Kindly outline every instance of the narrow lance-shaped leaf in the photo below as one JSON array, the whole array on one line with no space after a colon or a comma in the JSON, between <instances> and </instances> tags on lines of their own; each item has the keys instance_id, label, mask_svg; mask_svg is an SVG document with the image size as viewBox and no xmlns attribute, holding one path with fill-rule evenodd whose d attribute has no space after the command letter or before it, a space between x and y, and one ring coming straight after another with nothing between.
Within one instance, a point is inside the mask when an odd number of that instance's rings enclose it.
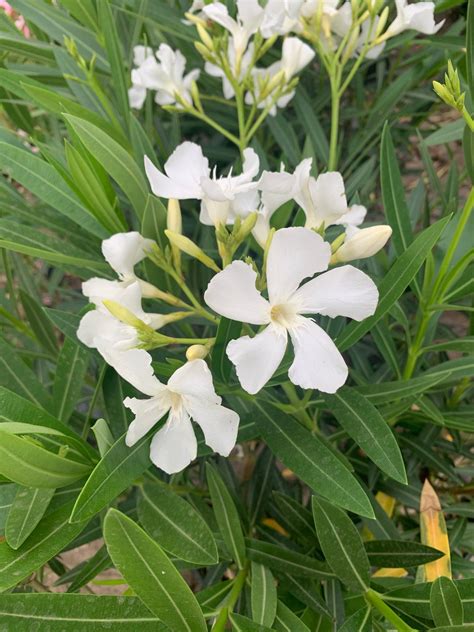
<instances>
[{"instance_id":1,"label":"narrow lance-shaped leaf","mask_svg":"<svg viewBox=\"0 0 474 632\"><path fill-rule=\"evenodd\" d=\"M53 407L55 415L63 422L68 421L79 399L82 389L90 358L90 352L82 346L73 342L70 338L66 338L60 353L58 360L53 387Z\"/></svg>"},{"instance_id":2,"label":"narrow lance-shaped leaf","mask_svg":"<svg viewBox=\"0 0 474 632\"><path fill-rule=\"evenodd\" d=\"M45 593L18 594L0 594L0 629L10 629L16 632L30 632L35 629L51 632L94 632L113 629L122 632L168 632L168 628L162 624L158 620L136 597L76 595L64 595Z\"/></svg>"},{"instance_id":3,"label":"narrow lance-shaped leaf","mask_svg":"<svg viewBox=\"0 0 474 632\"><path fill-rule=\"evenodd\" d=\"M429 546L415 542L398 540L371 540L364 543L365 549L372 565L376 566L389 568L412 567L431 562L443 556L443 552L437 550Z\"/></svg>"},{"instance_id":4,"label":"narrow lance-shaped leaf","mask_svg":"<svg viewBox=\"0 0 474 632\"><path fill-rule=\"evenodd\" d=\"M370 564L359 533L354 524L342 510L321 499L317 499L313 496L312 500L313 512L318 538L327 562L339 579L351 590L356 592L365 591L369 588L370 574Z\"/></svg>"},{"instance_id":5,"label":"narrow lance-shaped leaf","mask_svg":"<svg viewBox=\"0 0 474 632\"><path fill-rule=\"evenodd\" d=\"M109 509L104 522L104 536L109 553L116 567L130 586L148 608L164 623L172 630L181 630L185 632L207 632L207 627L199 605L189 587L161 548L134 522L122 513L114 509Z\"/></svg>"},{"instance_id":6,"label":"narrow lance-shaped leaf","mask_svg":"<svg viewBox=\"0 0 474 632\"><path fill-rule=\"evenodd\" d=\"M374 406L362 395L350 387L343 387L333 395L326 395L325 399L329 407L341 425L365 452L370 459L385 473L402 483L407 482L405 469L400 449L391 429Z\"/></svg>"},{"instance_id":7,"label":"narrow lance-shaped leaf","mask_svg":"<svg viewBox=\"0 0 474 632\"><path fill-rule=\"evenodd\" d=\"M58 344L53 328L42 307L39 303L24 290L20 289L20 298L28 320L38 340L45 350L50 353L55 357L58 352Z\"/></svg>"},{"instance_id":8,"label":"narrow lance-shaped leaf","mask_svg":"<svg viewBox=\"0 0 474 632\"><path fill-rule=\"evenodd\" d=\"M228 383L230 377L232 366L225 351L230 340L238 338L241 332L242 324L238 322L222 317L217 330L215 343L212 350L212 372L216 379L224 383Z\"/></svg>"},{"instance_id":9,"label":"narrow lance-shaped leaf","mask_svg":"<svg viewBox=\"0 0 474 632\"><path fill-rule=\"evenodd\" d=\"M316 437L303 428L299 423L287 415L275 409L270 410L258 402L254 402L258 427L264 439L273 452L293 471L306 483L314 489L339 505L361 515L373 518L373 511L367 497L357 481L350 472L332 452Z\"/></svg>"},{"instance_id":10,"label":"narrow lance-shaped leaf","mask_svg":"<svg viewBox=\"0 0 474 632\"><path fill-rule=\"evenodd\" d=\"M222 479L214 468L207 462L206 469L207 479L211 496L214 511L219 529L229 552L239 567L243 568L246 556L245 549L245 543L239 516L233 500Z\"/></svg>"},{"instance_id":11,"label":"narrow lance-shaped leaf","mask_svg":"<svg viewBox=\"0 0 474 632\"><path fill-rule=\"evenodd\" d=\"M5 535L8 545L14 549L18 549L34 530L48 508L49 503L55 492L55 489L46 489L19 487L17 493L9 512L5 527Z\"/></svg>"},{"instance_id":12,"label":"narrow lance-shaped leaf","mask_svg":"<svg viewBox=\"0 0 474 632\"><path fill-rule=\"evenodd\" d=\"M277 593L275 581L270 570L263 565L252 562L251 567L251 602L252 618L257 624L264 625L268 627L272 626L275 618L277 607Z\"/></svg>"},{"instance_id":13,"label":"narrow lance-shaped leaf","mask_svg":"<svg viewBox=\"0 0 474 632\"><path fill-rule=\"evenodd\" d=\"M374 315L360 322L353 322L347 326L337 340L338 347L343 352L369 331L390 309L403 293L417 273L426 258L438 240L450 218L446 217L432 225L420 234L400 257L399 256L378 286L380 297L378 306Z\"/></svg>"},{"instance_id":14,"label":"narrow lance-shaped leaf","mask_svg":"<svg viewBox=\"0 0 474 632\"><path fill-rule=\"evenodd\" d=\"M141 523L154 540L167 551L180 559L196 564L211 565L218 562L218 552L212 533L202 517L189 503L165 487L151 484L147 484L142 488L138 506L138 513Z\"/></svg>"},{"instance_id":15,"label":"narrow lance-shaped leaf","mask_svg":"<svg viewBox=\"0 0 474 632\"><path fill-rule=\"evenodd\" d=\"M441 576L432 583L430 595L430 605L433 618L436 626L445 626L462 625L464 621L463 605L458 591L453 581L445 576Z\"/></svg>"}]
</instances>

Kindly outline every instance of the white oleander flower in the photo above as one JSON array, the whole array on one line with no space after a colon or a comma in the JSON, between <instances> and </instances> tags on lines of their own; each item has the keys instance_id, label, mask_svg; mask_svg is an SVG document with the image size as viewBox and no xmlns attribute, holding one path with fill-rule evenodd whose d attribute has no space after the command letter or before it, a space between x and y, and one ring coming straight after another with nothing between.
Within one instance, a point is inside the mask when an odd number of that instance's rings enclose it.
<instances>
[{"instance_id":1,"label":"white oleander flower","mask_svg":"<svg viewBox=\"0 0 474 632\"><path fill-rule=\"evenodd\" d=\"M199 69L194 69L185 76L186 59L179 50L174 51L166 44L161 44L155 56L148 47L134 47L134 62L139 66L132 70L131 76L132 86L129 91L129 99L131 107L139 109L143 106L147 90L156 91L155 102L160 105L171 105L176 104L176 93L185 101L192 103L190 91L193 81L197 80L200 73Z\"/></svg>"},{"instance_id":2,"label":"white oleander flower","mask_svg":"<svg viewBox=\"0 0 474 632\"><path fill-rule=\"evenodd\" d=\"M278 35L285 35L292 31L297 32L301 32L301 26L300 22L301 16L301 11L304 4L305 0L268 0L264 8L264 12L262 22L260 28L260 32L264 38L268 38Z\"/></svg>"},{"instance_id":3,"label":"white oleander flower","mask_svg":"<svg viewBox=\"0 0 474 632\"><path fill-rule=\"evenodd\" d=\"M225 4L218 2L204 6L202 10L207 18L219 24L227 30L231 34L235 52L235 55L239 60L246 51L251 36L257 32L263 18L264 11L257 0L236 0L237 14L236 20L231 17Z\"/></svg>"},{"instance_id":4,"label":"white oleander flower","mask_svg":"<svg viewBox=\"0 0 474 632\"><path fill-rule=\"evenodd\" d=\"M283 42L281 59L266 68L255 68L252 72L253 83L254 85L253 93L247 92L245 98L245 102L251 105L255 103L259 109L263 109L271 105L274 98L274 91L280 87L281 83L288 84L294 76L298 74L314 57L315 53L313 49L296 37L286 37ZM293 97L295 93L293 90L284 94L274 103L269 111L270 116L275 116L278 108L286 107ZM262 98L262 90L265 90L266 85L278 75L281 75L281 80L269 94Z\"/></svg>"},{"instance_id":5,"label":"white oleander flower","mask_svg":"<svg viewBox=\"0 0 474 632\"><path fill-rule=\"evenodd\" d=\"M419 2L408 4L407 0L396 0L397 15L384 34L385 38L394 36L406 30L412 29L424 34L431 35L436 33L443 25L445 20L435 24L434 13L435 6L433 2Z\"/></svg>"},{"instance_id":6,"label":"white oleander flower","mask_svg":"<svg viewBox=\"0 0 474 632\"><path fill-rule=\"evenodd\" d=\"M227 344L227 355L236 368L237 375L242 386L248 393L255 394L269 381L281 362L285 353L289 334L293 345L295 357L289 371L289 378L297 386L333 393L345 383L348 372L344 359L329 336L308 314L319 314L331 317L344 316L360 321L374 313L378 299L378 291L370 277L350 265L333 269L301 285L303 280L328 269L331 253L330 245L313 231L299 227L280 229L275 233L269 249L266 268L268 291L268 300L261 295L255 287L256 273L251 266L241 261L235 261L211 279L204 297L207 304L217 313L236 321L257 325L265 325L264 329L253 337L244 336Z\"/></svg>"},{"instance_id":7,"label":"white oleander flower","mask_svg":"<svg viewBox=\"0 0 474 632\"><path fill-rule=\"evenodd\" d=\"M336 262L344 262L371 257L383 248L392 234L392 230L390 226L386 225L378 225L361 229L356 229L350 236L346 237L345 241L338 249L333 257Z\"/></svg>"},{"instance_id":8,"label":"white oleander flower","mask_svg":"<svg viewBox=\"0 0 474 632\"><path fill-rule=\"evenodd\" d=\"M162 384L153 374L153 370L150 363L139 362L134 365L140 378L131 382L137 389L149 396L149 399L126 398L123 403L136 415L126 434L126 444L131 447L167 414L168 418L164 425L153 437L150 449L150 457L153 463L168 474L179 472L197 457L197 442L191 422L191 418L202 428L206 445L223 456L228 456L236 443L239 420L237 413L221 405L221 398L215 393L210 372L204 360L198 359L188 362L174 372L166 385Z\"/></svg>"},{"instance_id":9,"label":"white oleander flower","mask_svg":"<svg viewBox=\"0 0 474 632\"><path fill-rule=\"evenodd\" d=\"M97 349L107 363L113 367L125 380L130 381L135 378L134 363L148 361L149 355L144 349L138 349L139 341L136 328L122 322L111 313L104 304L103 300L111 300L123 307L145 324L153 329L157 329L166 323L166 317L158 314L150 314L143 311L141 303L142 296L139 282L135 281L127 284L98 278L93 278L81 284L83 293L97 308L86 313L81 319L77 333L79 340L88 347ZM146 375L137 376L141 381L146 379Z\"/></svg>"},{"instance_id":10,"label":"white oleander flower","mask_svg":"<svg viewBox=\"0 0 474 632\"><path fill-rule=\"evenodd\" d=\"M244 150L243 174L217 177L215 168L211 174L207 158L203 154L200 146L190 142L184 142L176 148L164 166L166 175L157 169L149 159L145 156L145 168L153 193L159 197L181 199L201 199L200 221L207 225L214 225L232 223L237 216L244 216L257 209L259 202L257 183L252 181L259 171L259 158L251 147Z\"/></svg>"},{"instance_id":11,"label":"white oleander flower","mask_svg":"<svg viewBox=\"0 0 474 632\"><path fill-rule=\"evenodd\" d=\"M240 82L245 75L252 61L254 49L253 43L249 44L247 49L240 59L238 66L233 38L231 37L228 43L228 53L227 57L231 71L236 80ZM230 99L235 96L235 92L231 83L225 74L222 68L210 62L206 62L204 68L206 73L212 76L222 79L223 94L226 99Z\"/></svg>"}]
</instances>

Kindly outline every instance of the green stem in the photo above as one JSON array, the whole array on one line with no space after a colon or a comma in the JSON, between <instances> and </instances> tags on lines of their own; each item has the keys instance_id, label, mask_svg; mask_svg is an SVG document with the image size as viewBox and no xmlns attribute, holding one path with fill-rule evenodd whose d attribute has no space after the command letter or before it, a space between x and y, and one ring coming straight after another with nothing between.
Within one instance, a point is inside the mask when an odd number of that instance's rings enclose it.
<instances>
[{"instance_id":1,"label":"green stem","mask_svg":"<svg viewBox=\"0 0 474 632\"><path fill-rule=\"evenodd\" d=\"M329 150L328 171L335 171L337 168L337 158L339 123L340 97L339 82L334 73L330 73L331 95L331 119L330 142Z\"/></svg>"},{"instance_id":2,"label":"green stem","mask_svg":"<svg viewBox=\"0 0 474 632\"><path fill-rule=\"evenodd\" d=\"M369 589L365 594L365 598L369 603L372 606L380 612L389 622L393 624L398 632L417 632L407 624L385 603L380 595L376 591Z\"/></svg>"},{"instance_id":3,"label":"green stem","mask_svg":"<svg viewBox=\"0 0 474 632\"><path fill-rule=\"evenodd\" d=\"M212 628L212 632L224 632L228 616L233 610L243 588L248 574L248 565L237 573L234 584L224 606L217 617Z\"/></svg>"}]
</instances>

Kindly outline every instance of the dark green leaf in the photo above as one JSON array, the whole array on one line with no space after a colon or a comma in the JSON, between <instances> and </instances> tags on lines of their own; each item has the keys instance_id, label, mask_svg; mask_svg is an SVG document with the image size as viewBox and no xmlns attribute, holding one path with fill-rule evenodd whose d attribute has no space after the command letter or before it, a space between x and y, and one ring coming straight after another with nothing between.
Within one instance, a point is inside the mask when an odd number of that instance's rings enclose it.
<instances>
[{"instance_id":1,"label":"dark green leaf","mask_svg":"<svg viewBox=\"0 0 474 632\"><path fill-rule=\"evenodd\" d=\"M315 436L286 414L274 409L269 410L256 400L254 401L257 423L263 438L274 453L308 485L334 502L356 513L369 517L373 517L373 512L369 501L359 484L349 471L333 453Z\"/></svg>"},{"instance_id":2,"label":"dark green leaf","mask_svg":"<svg viewBox=\"0 0 474 632\"><path fill-rule=\"evenodd\" d=\"M202 613L194 595L184 580L164 552L139 526L124 514L114 509L109 509L104 522L104 536L109 553L116 567L130 586L148 608L164 623L172 630L181 630L185 632L206 632L207 628Z\"/></svg>"},{"instance_id":3,"label":"dark green leaf","mask_svg":"<svg viewBox=\"0 0 474 632\"><path fill-rule=\"evenodd\" d=\"M270 570L261 564L252 561L251 566L251 602L252 618L254 622L264 626L271 627L275 618L277 606L277 592L274 578Z\"/></svg>"},{"instance_id":4,"label":"dark green leaf","mask_svg":"<svg viewBox=\"0 0 474 632\"><path fill-rule=\"evenodd\" d=\"M371 632L373 629L372 625L371 610L370 608L365 607L355 612L355 613L345 620L344 624L339 628L340 632Z\"/></svg>"},{"instance_id":5,"label":"dark green leaf","mask_svg":"<svg viewBox=\"0 0 474 632\"><path fill-rule=\"evenodd\" d=\"M202 517L190 504L166 487L151 484L147 484L142 488L140 499L138 503L138 514L141 523L154 540L168 552L183 560L196 564L211 565L218 562L218 552L212 533Z\"/></svg>"},{"instance_id":6,"label":"dark green leaf","mask_svg":"<svg viewBox=\"0 0 474 632\"><path fill-rule=\"evenodd\" d=\"M365 547L367 553L371 564L375 566L390 568L412 567L428 563L441 557L445 554L431 547L415 542L396 540L371 540L364 543Z\"/></svg>"},{"instance_id":7,"label":"dark green leaf","mask_svg":"<svg viewBox=\"0 0 474 632\"><path fill-rule=\"evenodd\" d=\"M286 573L296 577L309 578L320 580L327 580L335 576L325 563L308 556L286 548L282 546L252 539L246 539L247 554L249 559L268 567L279 573Z\"/></svg>"},{"instance_id":8,"label":"dark green leaf","mask_svg":"<svg viewBox=\"0 0 474 632\"><path fill-rule=\"evenodd\" d=\"M349 588L353 591L358 592L367 590L370 580L370 567L368 558L364 548L362 540L358 531L352 522L342 510L321 499L312 498L313 512L317 533L321 548L329 565L339 579Z\"/></svg>"},{"instance_id":9,"label":"dark green leaf","mask_svg":"<svg viewBox=\"0 0 474 632\"><path fill-rule=\"evenodd\" d=\"M464 617L463 606L459 593L453 581L447 577L441 576L435 580L432 584L430 595L430 602L432 615L436 626L450 626L463 624Z\"/></svg>"},{"instance_id":10,"label":"dark green leaf","mask_svg":"<svg viewBox=\"0 0 474 632\"><path fill-rule=\"evenodd\" d=\"M226 351L227 346L230 340L238 338L240 334L242 326L240 322L221 317L217 331L215 343L212 352L212 371L214 376L217 380L226 384L229 382L232 366L227 356Z\"/></svg>"},{"instance_id":11,"label":"dark green leaf","mask_svg":"<svg viewBox=\"0 0 474 632\"><path fill-rule=\"evenodd\" d=\"M87 371L90 356L90 352L82 346L73 342L70 338L66 338L62 348L58 359L53 387L53 410L58 419L63 422L67 422L72 414L82 392L84 379Z\"/></svg>"}]
</instances>

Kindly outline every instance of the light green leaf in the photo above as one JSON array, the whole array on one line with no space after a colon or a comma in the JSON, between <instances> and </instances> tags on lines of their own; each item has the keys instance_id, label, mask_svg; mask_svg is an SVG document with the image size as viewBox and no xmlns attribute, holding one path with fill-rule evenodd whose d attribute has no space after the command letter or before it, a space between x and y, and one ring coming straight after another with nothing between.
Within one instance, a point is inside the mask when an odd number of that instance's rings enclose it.
<instances>
[{"instance_id":1,"label":"light green leaf","mask_svg":"<svg viewBox=\"0 0 474 632\"><path fill-rule=\"evenodd\" d=\"M148 185L136 163L127 151L113 139L100 129L86 120L70 115L64 115L86 148L111 176L117 183L128 197L139 218L143 217L148 195Z\"/></svg>"},{"instance_id":2,"label":"light green leaf","mask_svg":"<svg viewBox=\"0 0 474 632\"><path fill-rule=\"evenodd\" d=\"M169 630L136 598L117 596L103 596L33 593L29 594L0 594L0 628L15 630L15 632L31 632L35 629L51 632L95 632L101 630L117 630L121 632L165 632Z\"/></svg>"},{"instance_id":3,"label":"light green leaf","mask_svg":"<svg viewBox=\"0 0 474 632\"><path fill-rule=\"evenodd\" d=\"M280 411L267 408L257 401L253 403L256 410L256 420L262 436L270 448L284 463L288 467L312 488L341 506L361 515L373 518L373 511L367 497L357 481L349 471L333 453L314 435L300 425L297 421Z\"/></svg>"},{"instance_id":4,"label":"light green leaf","mask_svg":"<svg viewBox=\"0 0 474 632\"><path fill-rule=\"evenodd\" d=\"M81 521L91 517L104 508L129 486L139 476L152 464L149 458L149 447L151 439L145 437L131 448L125 445L125 435L122 435L98 463L90 475L78 497L71 516L71 522Z\"/></svg>"},{"instance_id":5,"label":"light green leaf","mask_svg":"<svg viewBox=\"0 0 474 632\"><path fill-rule=\"evenodd\" d=\"M45 489L21 487L18 490L8 515L5 528L5 535L8 545L15 550L19 548L34 530L48 508L49 503L55 492L55 489Z\"/></svg>"},{"instance_id":6,"label":"light green leaf","mask_svg":"<svg viewBox=\"0 0 474 632\"><path fill-rule=\"evenodd\" d=\"M105 419L99 418L91 428L92 432L93 432L98 446L99 454L103 457L109 450L112 446L114 442L114 438Z\"/></svg>"},{"instance_id":7,"label":"light green leaf","mask_svg":"<svg viewBox=\"0 0 474 632\"><path fill-rule=\"evenodd\" d=\"M207 481L218 526L228 551L241 570L244 565L246 556L245 549L245 542L239 515L231 496L222 479L214 467L207 463L206 468Z\"/></svg>"},{"instance_id":8,"label":"light green leaf","mask_svg":"<svg viewBox=\"0 0 474 632\"><path fill-rule=\"evenodd\" d=\"M343 428L366 453L369 458L385 473L402 483L407 482L405 469L400 449L391 429L374 406L362 395L350 387L343 387L333 395L325 395L325 399L329 408Z\"/></svg>"},{"instance_id":9,"label":"light green leaf","mask_svg":"<svg viewBox=\"0 0 474 632\"><path fill-rule=\"evenodd\" d=\"M104 536L109 553L117 569L146 606L164 623L172 630L179 630L185 632L207 632L207 627L199 605L189 587L163 551L135 522L117 510L109 509L104 522Z\"/></svg>"},{"instance_id":10,"label":"light green leaf","mask_svg":"<svg viewBox=\"0 0 474 632\"><path fill-rule=\"evenodd\" d=\"M370 330L390 309L403 293L417 273L424 261L435 245L448 222L450 217L440 220L422 232L394 263L379 285L379 293L380 297L377 309L374 315L360 322L353 322L345 328L337 340L338 348L342 351L346 350Z\"/></svg>"},{"instance_id":11,"label":"light green leaf","mask_svg":"<svg viewBox=\"0 0 474 632\"><path fill-rule=\"evenodd\" d=\"M218 556L217 547L212 533L202 517L189 503L165 487L151 484L146 484L141 490L141 494L138 504L138 514L141 523L153 539L168 552L182 560L205 566L218 563Z\"/></svg>"},{"instance_id":12,"label":"light green leaf","mask_svg":"<svg viewBox=\"0 0 474 632\"><path fill-rule=\"evenodd\" d=\"M432 583L430 595L430 602L432 615L436 626L450 626L463 624L464 620L463 604L456 586L452 580L444 576L440 576Z\"/></svg>"},{"instance_id":13,"label":"light green leaf","mask_svg":"<svg viewBox=\"0 0 474 632\"><path fill-rule=\"evenodd\" d=\"M351 590L357 593L368 589L370 580L370 565L360 534L345 512L323 500L312 496L313 512L317 533L321 548L328 563L338 578Z\"/></svg>"},{"instance_id":14,"label":"light green leaf","mask_svg":"<svg viewBox=\"0 0 474 632\"><path fill-rule=\"evenodd\" d=\"M0 543L0 591L4 591L18 584L56 555L81 533L85 526L84 522L71 525L68 521L72 506L71 503L66 503L59 508L42 519L32 535L15 552L5 541Z\"/></svg>"},{"instance_id":15,"label":"light green leaf","mask_svg":"<svg viewBox=\"0 0 474 632\"><path fill-rule=\"evenodd\" d=\"M229 619L232 624L232 630L235 632L270 632L271 628L259 624L254 622L250 619L242 615L234 613L230 613Z\"/></svg>"},{"instance_id":16,"label":"light green leaf","mask_svg":"<svg viewBox=\"0 0 474 632\"><path fill-rule=\"evenodd\" d=\"M66 486L85 476L90 472L91 466L59 456L41 447L27 438L22 438L15 435L0 431L0 473L10 480L26 487L54 488Z\"/></svg>"},{"instance_id":17,"label":"light green leaf","mask_svg":"<svg viewBox=\"0 0 474 632\"><path fill-rule=\"evenodd\" d=\"M268 627L272 626L275 618L277 606L277 592L274 578L270 570L263 565L252 561L251 566L251 608L253 621L257 623Z\"/></svg>"}]
</instances>

